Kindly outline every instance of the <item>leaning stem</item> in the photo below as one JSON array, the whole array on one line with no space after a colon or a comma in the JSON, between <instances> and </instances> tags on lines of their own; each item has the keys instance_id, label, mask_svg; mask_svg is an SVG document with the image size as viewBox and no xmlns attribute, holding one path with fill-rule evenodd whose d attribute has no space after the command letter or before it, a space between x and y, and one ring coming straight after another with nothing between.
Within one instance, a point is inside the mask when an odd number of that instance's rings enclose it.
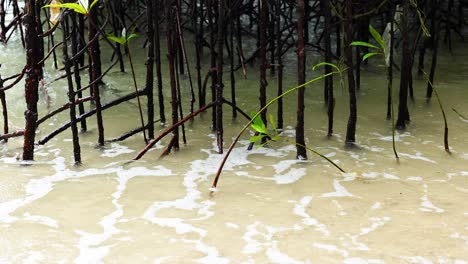
<instances>
[{"instance_id":1,"label":"leaning stem","mask_svg":"<svg viewBox=\"0 0 468 264\"><path fill-rule=\"evenodd\" d=\"M134 85L137 100L138 104L140 117L141 121L142 129L145 143L148 143L147 137L145 131L146 131L144 123L144 119L141 105L140 98L138 93L138 89L135 74L134 68L133 64L130 50L127 44L125 44L125 48L126 48L130 64L131 68Z\"/></svg>"},{"instance_id":2,"label":"leaning stem","mask_svg":"<svg viewBox=\"0 0 468 264\"><path fill-rule=\"evenodd\" d=\"M392 85L392 81L389 74L389 69L390 68L386 67L388 83L390 102L391 117L392 121L391 120L392 128L392 145L393 151L397 160L399 159L399 157L396 149L395 134L395 122L394 113L393 98ZM385 55L384 57L384 63L385 61Z\"/></svg>"},{"instance_id":3,"label":"leaning stem","mask_svg":"<svg viewBox=\"0 0 468 264\"><path fill-rule=\"evenodd\" d=\"M324 155L313 149L304 145L294 142L286 138L285 137L285 141L289 142L289 143L297 145L303 147L317 155L325 159L326 160L342 172L345 173L346 173L342 168L330 159Z\"/></svg>"},{"instance_id":4,"label":"leaning stem","mask_svg":"<svg viewBox=\"0 0 468 264\"><path fill-rule=\"evenodd\" d=\"M448 142L448 125L445 112L440 98L436 88L433 85L433 84L427 74L423 69L422 71L423 73L430 86L432 87L433 91L436 96L437 100L443 116L444 122L444 147L446 151L446 152L450 153L450 150Z\"/></svg>"},{"instance_id":5,"label":"leaning stem","mask_svg":"<svg viewBox=\"0 0 468 264\"><path fill-rule=\"evenodd\" d=\"M332 75L336 73L342 73L338 71L334 71L329 73L315 78L295 87L288 90L282 94L274 98L270 101L263 107L253 116L252 116L250 121L245 125L237 135L229 147L219 166L214 180L211 188L216 188L218 181L224 166L229 156L240 137L259 115L271 105L281 98L295 91L312 83Z\"/></svg>"}]
</instances>

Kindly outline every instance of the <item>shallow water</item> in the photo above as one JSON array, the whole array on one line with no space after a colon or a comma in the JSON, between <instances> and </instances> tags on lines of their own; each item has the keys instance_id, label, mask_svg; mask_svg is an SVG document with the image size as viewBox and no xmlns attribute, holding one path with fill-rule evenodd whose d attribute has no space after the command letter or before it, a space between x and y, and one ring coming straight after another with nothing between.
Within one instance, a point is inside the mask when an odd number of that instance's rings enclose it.
<instances>
[{"instance_id":1,"label":"shallow water","mask_svg":"<svg viewBox=\"0 0 468 264\"><path fill-rule=\"evenodd\" d=\"M22 164L18 159L21 155L21 139L13 139L0 147L0 263L192 263L468 263L468 210L465 205L468 198L468 123L453 113L451 107L467 115L468 50L465 43L458 43L452 55L444 49L440 58L436 84L448 114L452 154L447 154L443 147L443 122L436 100L428 104L424 101L425 83L418 78L415 83L417 101L410 103L411 122L406 131L397 132L397 146L401 159L396 162L391 147L391 126L385 119L385 95L386 83L380 68L369 67L363 74L358 109L357 148L346 149L343 142L347 112L346 91L336 86L337 100L335 134L330 140L326 138L326 116L321 99L321 83L307 89L307 143L332 159L347 171L345 175L310 153L308 161L296 161L294 147L284 142L246 152L248 137L244 136L233 152L221 177L218 190L212 198L209 194L209 188L222 156L216 153L215 138L210 129L209 114L202 115L186 126L188 142L181 150L162 159L158 158L168 139L162 141L140 161L128 162L144 146L141 134L124 142L107 144L103 149L96 148L97 136L94 117L89 120L90 131L80 135L84 165L73 167L71 133L67 131L36 150L36 161L31 165ZM106 138L115 137L139 124L134 101L104 112ZM56 74L49 64L40 109L42 115L47 112L46 102L50 101L52 108L66 103L64 81L50 83ZM1 73L4 78L18 71L24 59L17 37L10 45L0 47ZM107 77L103 98L107 101L133 90L129 73L118 73L116 68ZM238 82L239 105L248 112L256 102L258 82L255 68L249 68L249 80ZM7 92L12 128L23 128L23 89L21 85ZM225 144L226 148L245 120L231 121L229 108L225 107ZM37 140L67 120L68 113L64 113L52 119L40 128ZM293 106L287 109L285 136L294 137L294 98L285 99ZM140 80L144 80L144 53L140 50L134 53L137 57ZM295 65L290 66L288 79L293 80ZM269 87L274 95L275 80L270 80ZM310 71L309 78L318 75Z\"/></svg>"}]
</instances>

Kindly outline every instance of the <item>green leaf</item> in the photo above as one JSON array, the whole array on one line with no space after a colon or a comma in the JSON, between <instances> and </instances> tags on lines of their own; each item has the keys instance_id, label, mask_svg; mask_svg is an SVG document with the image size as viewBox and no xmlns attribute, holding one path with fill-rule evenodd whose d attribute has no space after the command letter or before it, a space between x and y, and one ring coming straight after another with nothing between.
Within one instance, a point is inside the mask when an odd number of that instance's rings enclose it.
<instances>
[{"instance_id":1,"label":"green leaf","mask_svg":"<svg viewBox=\"0 0 468 264\"><path fill-rule=\"evenodd\" d=\"M264 134L268 134L268 132L265 125L263 124L259 125L255 124L252 124L251 127L257 132Z\"/></svg>"},{"instance_id":2,"label":"green leaf","mask_svg":"<svg viewBox=\"0 0 468 264\"><path fill-rule=\"evenodd\" d=\"M382 49L372 44L365 42L359 41L355 41L350 44L353 46L363 46L376 49Z\"/></svg>"},{"instance_id":3,"label":"green leaf","mask_svg":"<svg viewBox=\"0 0 468 264\"><path fill-rule=\"evenodd\" d=\"M51 7L64 8L71 9L76 12L79 13L83 14L87 14L87 12L85 8L81 5L77 3L64 3L60 4L49 4L42 7L43 8L53 8Z\"/></svg>"},{"instance_id":4,"label":"green leaf","mask_svg":"<svg viewBox=\"0 0 468 264\"><path fill-rule=\"evenodd\" d=\"M269 114L269 119L272 126L274 130L277 130L277 126L273 116L272 114Z\"/></svg>"},{"instance_id":5,"label":"green leaf","mask_svg":"<svg viewBox=\"0 0 468 264\"><path fill-rule=\"evenodd\" d=\"M135 33L130 34L127 38L127 41L131 40L130 39L138 37L139 35Z\"/></svg>"},{"instance_id":6,"label":"green leaf","mask_svg":"<svg viewBox=\"0 0 468 264\"><path fill-rule=\"evenodd\" d=\"M339 72L341 72L340 68L335 64L333 63L325 62L321 62L317 64L312 67L312 70L314 70L318 67L323 66L330 66L337 70Z\"/></svg>"},{"instance_id":7,"label":"green leaf","mask_svg":"<svg viewBox=\"0 0 468 264\"><path fill-rule=\"evenodd\" d=\"M376 55L383 55L383 53L377 52L372 52L365 54L362 59L362 61L364 61L369 58Z\"/></svg>"},{"instance_id":8,"label":"green leaf","mask_svg":"<svg viewBox=\"0 0 468 264\"><path fill-rule=\"evenodd\" d=\"M271 137L271 141L278 141L282 139L282 137L278 135L274 135L276 136Z\"/></svg>"},{"instance_id":9,"label":"green leaf","mask_svg":"<svg viewBox=\"0 0 468 264\"><path fill-rule=\"evenodd\" d=\"M253 119L253 124L259 125L263 124L263 121L260 116L257 112L251 112L250 117L251 115L251 119Z\"/></svg>"},{"instance_id":10,"label":"green leaf","mask_svg":"<svg viewBox=\"0 0 468 264\"><path fill-rule=\"evenodd\" d=\"M100 0L94 0L89 7L88 11L89 10L93 8L92 7Z\"/></svg>"},{"instance_id":11,"label":"green leaf","mask_svg":"<svg viewBox=\"0 0 468 264\"><path fill-rule=\"evenodd\" d=\"M381 35L381 34L378 33L372 25L369 25L369 30L371 34L373 37L381 47L383 49L385 49L385 43Z\"/></svg>"},{"instance_id":12,"label":"green leaf","mask_svg":"<svg viewBox=\"0 0 468 264\"><path fill-rule=\"evenodd\" d=\"M124 37L118 37L114 35L110 34L107 34L107 38L112 41L113 41L122 45L125 45L127 41L128 40Z\"/></svg>"},{"instance_id":13,"label":"green leaf","mask_svg":"<svg viewBox=\"0 0 468 264\"><path fill-rule=\"evenodd\" d=\"M264 135L256 135L258 136L254 136L250 137L249 141L252 143L254 143L260 140L264 137L266 136Z\"/></svg>"}]
</instances>

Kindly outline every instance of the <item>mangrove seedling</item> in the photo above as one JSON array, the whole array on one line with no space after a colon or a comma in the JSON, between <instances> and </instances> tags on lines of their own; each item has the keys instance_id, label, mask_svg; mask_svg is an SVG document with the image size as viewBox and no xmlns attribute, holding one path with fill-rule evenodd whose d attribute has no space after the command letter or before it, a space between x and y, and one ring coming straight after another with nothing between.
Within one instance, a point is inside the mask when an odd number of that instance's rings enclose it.
<instances>
[{"instance_id":1,"label":"mangrove seedling","mask_svg":"<svg viewBox=\"0 0 468 264\"><path fill-rule=\"evenodd\" d=\"M138 94L138 88L132 58L130 50L128 46L129 40L138 36L137 34L132 31L132 33L127 36L127 33L125 27L124 29L123 27L120 38L112 34L107 34L107 38L112 41L116 42L124 47L128 56L129 61L132 73L132 75L136 96L138 105L142 128L145 143L148 143L148 141L145 130L144 119L141 104L140 98Z\"/></svg>"},{"instance_id":2,"label":"mangrove seedling","mask_svg":"<svg viewBox=\"0 0 468 264\"><path fill-rule=\"evenodd\" d=\"M82 15L88 16L89 12L92 8L99 0L95 0L90 4L89 5L89 0L79 0L75 3L52 3L44 6L41 8L65 8L70 9L77 13L84 14Z\"/></svg>"},{"instance_id":3,"label":"mangrove seedling","mask_svg":"<svg viewBox=\"0 0 468 264\"><path fill-rule=\"evenodd\" d=\"M243 133L253 124L259 129L267 133L265 124L262 124L257 121L262 113L270 106L276 102L281 98L289 94L320 80L337 73L341 75L344 69L339 68L336 64L326 62L322 62L314 66L313 71L317 66L330 65L336 70L329 73L321 75L302 84L292 88L279 95L271 100L264 106L253 115L252 114L251 120L247 122L244 126L238 133L229 147L219 166L215 177L212 185L212 189L215 189L224 166L230 154L240 138ZM254 140L259 140L263 138L258 137ZM254 124L254 121L258 123Z\"/></svg>"},{"instance_id":4,"label":"mangrove seedling","mask_svg":"<svg viewBox=\"0 0 468 264\"><path fill-rule=\"evenodd\" d=\"M262 119L256 112L251 112L252 121L251 127L257 134L249 138L250 142L253 143L260 141L266 141L262 143L257 147L261 147L271 142L282 140L297 145L299 144L297 142L293 142L287 138L281 136L278 131L273 115L269 114L269 120L272 126L272 130L268 130L265 124ZM300 145L310 151L317 155L326 160L342 172L345 173L345 171L338 165L326 156L311 148L306 146Z\"/></svg>"},{"instance_id":5,"label":"mangrove seedling","mask_svg":"<svg viewBox=\"0 0 468 264\"><path fill-rule=\"evenodd\" d=\"M390 112L391 117L392 127L392 145L394 154L397 159L399 158L396 148L395 139L395 127L394 112L392 94L392 79L390 75L389 67L391 67L390 63L387 57L389 55L389 51L383 38L381 34L377 32L373 26L369 24L369 31L372 36L379 46L367 42L359 41L355 41L350 44L353 46L361 46L370 48L375 51L365 53L362 59L363 61L377 55L381 55L383 59L384 65L386 65L386 72L388 84L388 99L390 106L391 114Z\"/></svg>"}]
</instances>

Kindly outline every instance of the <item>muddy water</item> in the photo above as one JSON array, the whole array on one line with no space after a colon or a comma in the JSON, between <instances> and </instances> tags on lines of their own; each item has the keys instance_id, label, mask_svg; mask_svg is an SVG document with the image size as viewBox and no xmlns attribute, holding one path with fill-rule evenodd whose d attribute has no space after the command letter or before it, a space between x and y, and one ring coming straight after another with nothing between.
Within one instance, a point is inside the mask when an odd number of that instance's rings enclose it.
<instances>
[{"instance_id":1,"label":"muddy water","mask_svg":"<svg viewBox=\"0 0 468 264\"><path fill-rule=\"evenodd\" d=\"M452 155L443 150L443 127L442 117L435 100L428 104L424 101L425 83L418 78L415 83L416 101L410 104L411 122L406 131L397 132L397 146L401 159L396 162L391 147L391 126L385 119L385 79L379 66L365 69L360 97L356 148L346 149L343 142L346 125L347 107L346 90L336 87L337 99L335 134L331 139L326 139L326 115L321 99L321 84L313 85L307 89L307 144L333 159L348 172L343 174L311 154L308 161L295 161L295 148L286 142L247 152L248 136L244 136L228 161L216 194L210 198L209 187L222 156L216 153L215 138L210 129L210 114L205 114L186 126L188 142L179 151L160 160L159 156L169 140L163 140L139 162L127 162L144 146L141 134L124 142L107 144L103 149L96 148L97 134L94 117L89 120L90 131L80 135L84 165L73 167L71 133L67 131L36 150L36 160L31 166L20 163L22 140L14 138L0 147L0 263L7 263L336 263L468 263L468 210L466 204L468 197L468 122L451 112L452 107L467 115L468 49L460 42L452 54L444 50L439 61L437 85L448 114ZM106 138L115 137L139 124L135 101L104 112ZM41 92L40 113L47 113L47 102L53 108L66 102L64 81L51 82L58 74L48 64L47 77ZM1 72L4 77L17 72L25 61L17 38L8 47L0 46ZM133 90L130 75L114 70L107 76L102 98L107 101ZM256 93L258 85L256 69L250 67L248 80L238 82L239 105L248 112L257 101ZM21 85L7 92L12 128L23 128L23 89ZM226 106L225 145L229 144L245 120L232 121ZM284 137L294 137L294 97L289 99ZM64 113L52 119L41 127L37 137L41 138L66 120L68 113ZM132 53L137 56L140 86L144 79L144 56L141 50ZM290 64L288 87L293 85L295 65ZM275 80L270 80L269 86L274 94ZM318 75L309 71L309 78Z\"/></svg>"}]
</instances>

